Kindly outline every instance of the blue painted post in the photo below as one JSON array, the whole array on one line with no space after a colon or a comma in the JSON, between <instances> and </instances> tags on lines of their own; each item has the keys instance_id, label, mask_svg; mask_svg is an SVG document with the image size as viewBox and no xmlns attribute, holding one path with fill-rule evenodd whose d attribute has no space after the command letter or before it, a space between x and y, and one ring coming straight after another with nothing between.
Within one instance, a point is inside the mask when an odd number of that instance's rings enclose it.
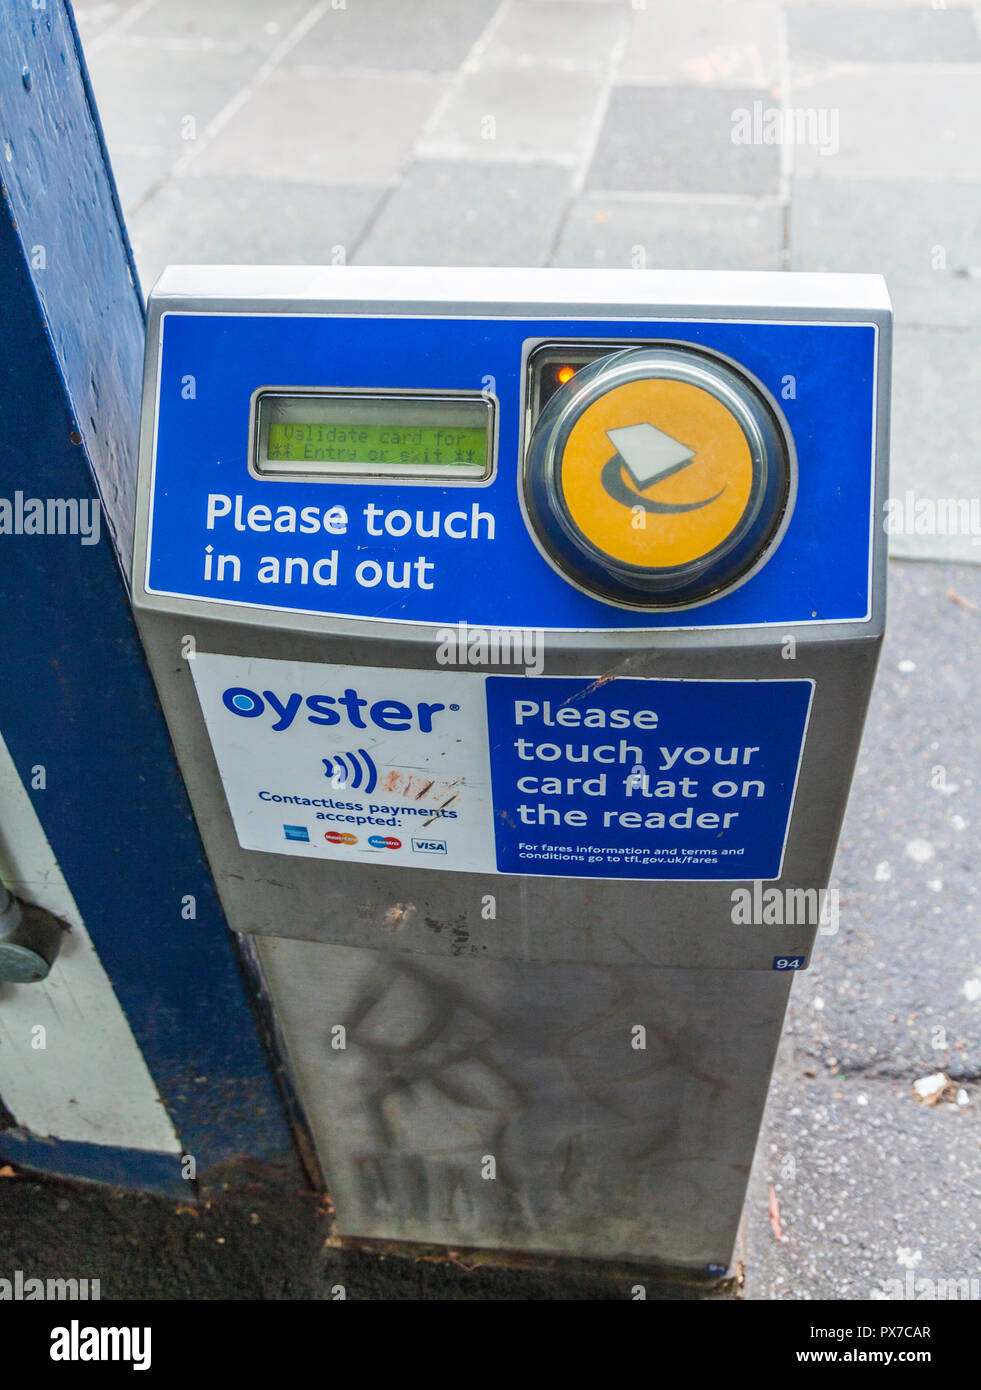
<instances>
[{"instance_id":1,"label":"blue painted post","mask_svg":"<svg viewBox=\"0 0 981 1390\"><path fill-rule=\"evenodd\" d=\"M5 0L0 11L0 530L0 638L3 654L0 729L185 1149L195 1157L199 1180L239 1155L278 1165L286 1178L300 1180L292 1140L214 888L131 617L125 579L131 557L144 311L71 9L63 0ZM0 1160L162 1190L187 1192L175 1157L40 1140L13 1127L0 1131ZM76 534L28 535L22 519L27 500L101 500L102 532L95 544ZM32 789L31 768L46 768L46 788ZM187 894L197 901L194 921L181 916Z\"/></svg>"}]
</instances>

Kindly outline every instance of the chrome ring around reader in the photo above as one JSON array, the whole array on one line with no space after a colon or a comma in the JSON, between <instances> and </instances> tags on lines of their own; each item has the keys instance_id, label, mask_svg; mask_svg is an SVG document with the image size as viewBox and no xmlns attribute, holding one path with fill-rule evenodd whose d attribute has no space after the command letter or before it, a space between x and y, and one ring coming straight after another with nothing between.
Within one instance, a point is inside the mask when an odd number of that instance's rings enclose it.
<instances>
[{"instance_id":1,"label":"chrome ring around reader","mask_svg":"<svg viewBox=\"0 0 981 1390\"><path fill-rule=\"evenodd\" d=\"M548 400L532 432L524 463L523 492L533 535L549 562L571 583L594 596L617 606L646 609L690 607L708 602L744 582L764 564L779 543L790 519L796 492L796 456L788 424L765 388L728 360L693 347L668 344L616 350L580 369ZM581 528L571 513L561 482L561 466L571 433L589 408L623 384L647 380L678 381L700 389L722 404L741 429L751 458L752 484L741 516L721 541L683 564L640 565L610 554ZM613 445L606 470L620 470ZM645 506L643 494L636 494L636 506Z\"/></svg>"}]
</instances>

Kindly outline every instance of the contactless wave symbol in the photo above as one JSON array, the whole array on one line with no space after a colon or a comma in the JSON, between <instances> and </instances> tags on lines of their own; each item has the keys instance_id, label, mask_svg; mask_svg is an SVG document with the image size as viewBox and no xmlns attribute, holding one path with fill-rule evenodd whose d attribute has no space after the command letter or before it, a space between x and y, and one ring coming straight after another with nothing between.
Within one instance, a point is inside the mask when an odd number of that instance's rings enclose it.
<instances>
[{"instance_id":1,"label":"contactless wave symbol","mask_svg":"<svg viewBox=\"0 0 981 1390\"><path fill-rule=\"evenodd\" d=\"M331 758L326 757L322 759L325 777L331 780L335 787L356 790L362 788L367 795L373 792L377 784L378 779L376 766L368 752L362 748L352 752L336 754Z\"/></svg>"}]
</instances>

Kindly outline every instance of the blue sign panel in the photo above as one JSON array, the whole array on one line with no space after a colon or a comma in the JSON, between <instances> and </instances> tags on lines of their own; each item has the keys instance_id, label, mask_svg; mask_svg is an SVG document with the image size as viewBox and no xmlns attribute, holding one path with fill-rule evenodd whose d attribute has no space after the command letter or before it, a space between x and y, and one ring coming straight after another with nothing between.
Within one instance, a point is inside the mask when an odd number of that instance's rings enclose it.
<instances>
[{"instance_id":1,"label":"blue sign panel","mask_svg":"<svg viewBox=\"0 0 981 1390\"><path fill-rule=\"evenodd\" d=\"M865 324L623 320L554 320L166 312L163 319L147 584L151 592L261 608L417 623L581 630L734 626L866 620L869 610L876 328ZM788 530L770 559L748 582L696 610L645 612L614 607L581 591L553 569L535 544L520 508L518 479L523 440L522 364L529 344L543 339L689 343L723 354L750 372L779 404L794 436L798 461L798 495ZM486 393L496 401L497 458L491 478L466 482L258 476L250 470L250 405L257 390L328 388Z\"/></svg>"},{"instance_id":2,"label":"blue sign panel","mask_svg":"<svg viewBox=\"0 0 981 1390\"><path fill-rule=\"evenodd\" d=\"M775 879L779 877L813 686L811 681L691 681L623 678L602 682L571 678L500 677L488 677L486 688L497 863L500 872L604 878L700 880Z\"/></svg>"}]
</instances>

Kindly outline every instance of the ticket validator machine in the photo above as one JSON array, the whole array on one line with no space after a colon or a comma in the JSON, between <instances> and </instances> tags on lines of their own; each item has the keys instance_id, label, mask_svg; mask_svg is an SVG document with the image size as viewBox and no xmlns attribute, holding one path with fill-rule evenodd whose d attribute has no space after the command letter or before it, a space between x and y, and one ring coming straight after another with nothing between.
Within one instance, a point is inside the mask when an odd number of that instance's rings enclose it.
<instances>
[{"instance_id":1,"label":"ticket validator machine","mask_svg":"<svg viewBox=\"0 0 981 1390\"><path fill-rule=\"evenodd\" d=\"M778 274L229 267L168 269L150 297L134 583L137 616L230 926L253 943L288 1067L344 1235L642 1260L697 1271L725 1269L731 1253L793 971L808 965L824 900L883 630L885 558L879 515L885 498L890 308L878 277Z\"/></svg>"}]
</instances>

